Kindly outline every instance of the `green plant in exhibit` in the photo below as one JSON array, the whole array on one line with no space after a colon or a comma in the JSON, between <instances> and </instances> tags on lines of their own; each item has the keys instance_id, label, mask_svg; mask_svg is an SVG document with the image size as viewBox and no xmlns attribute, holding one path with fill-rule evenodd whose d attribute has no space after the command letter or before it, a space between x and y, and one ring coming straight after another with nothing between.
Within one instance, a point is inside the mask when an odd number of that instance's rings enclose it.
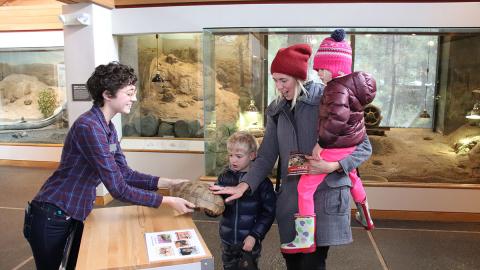
<instances>
[{"instance_id":1,"label":"green plant in exhibit","mask_svg":"<svg viewBox=\"0 0 480 270\"><path fill-rule=\"evenodd\" d=\"M53 115L55 109L58 105L58 98L56 93L54 89L50 88L46 88L48 89L44 89L39 92L38 100L37 100L39 107L39 109L45 118L47 118Z\"/></svg>"}]
</instances>

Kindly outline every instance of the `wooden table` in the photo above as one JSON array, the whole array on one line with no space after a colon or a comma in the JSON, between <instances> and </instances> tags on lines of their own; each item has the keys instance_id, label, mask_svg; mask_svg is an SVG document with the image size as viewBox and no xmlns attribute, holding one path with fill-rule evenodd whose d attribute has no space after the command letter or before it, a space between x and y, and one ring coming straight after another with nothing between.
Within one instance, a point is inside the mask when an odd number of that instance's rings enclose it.
<instances>
[{"instance_id":1,"label":"wooden table","mask_svg":"<svg viewBox=\"0 0 480 270\"><path fill-rule=\"evenodd\" d=\"M204 270L213 269L213 258L190 215L175 216L173 210L165 205L157 209L140 206L124 206L98 209L94 209L86 220L79 253L76 270L109 269L200 269ZM191 229L195 230L206 254L205 256L185 258L172 260L149 262L144 233L174 230Z\"/></svg>"}]
</instances>

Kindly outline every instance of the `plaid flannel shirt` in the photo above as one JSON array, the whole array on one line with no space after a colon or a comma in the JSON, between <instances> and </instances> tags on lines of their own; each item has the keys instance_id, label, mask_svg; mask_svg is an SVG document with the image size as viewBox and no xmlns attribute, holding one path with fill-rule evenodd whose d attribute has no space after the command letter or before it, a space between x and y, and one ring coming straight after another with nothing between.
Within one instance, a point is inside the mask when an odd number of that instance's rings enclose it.
<instances>
[{"instance_id":1,"label":"plaid flannel shirt","mask_svg":"<svg viewBox=\"0 0 480 270\"><path fill-rule=\"evenodd\" d=\"M158 177L140 173L129 168L120 147L116 131L113 123L107 123L99 107L94 105L91 109L78 118L70 129L65 140L59 167L47 180L33 200L52 203L59 207L76 220L84 220L92 210L95 201L97 184L103 183L114 198L135 204L153 207L159 207L162 201L162 196L152 191L157 191Z\"/></svg>"}]
</instances>

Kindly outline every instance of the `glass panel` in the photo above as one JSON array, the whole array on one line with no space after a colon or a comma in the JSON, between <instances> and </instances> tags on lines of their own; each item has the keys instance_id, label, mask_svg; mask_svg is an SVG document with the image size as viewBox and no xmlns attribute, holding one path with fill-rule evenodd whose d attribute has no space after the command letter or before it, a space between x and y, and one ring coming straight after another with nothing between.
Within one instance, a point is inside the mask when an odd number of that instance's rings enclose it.
<instances>
[{"instance_id":1,"label":"glass panel","mask_svg":"<svg viewBox=\"0 0 480 270\"><path fill-rule=\"evenodd\" d=\"M247 130L257 136L263 136L264 124L263 114L265 101L266 59L265 48L266 36L255 33L243 33L236 35L223 34L213 35L205 30L204 35L204 57L205 112L207 126L205 134L206 169L207 175L216 175L222 170L226 163L226 141L231 134L237 130Z\"/></svg>"},{"instance_id":2,"label":"glass panel","mask_svg":"<svg viewBox=\"0 0 480 270\"><path fill-rule=\"evenodd\" d=\"M480 53L480 29L464 28L413 28L346 28L347 35L353 50L353 70L371 73L377 80L377 95L372 105L366 108L367 132L373 147L373 155L360 169L363 180L394 182L480 183L480 120L476 119L480 106ZM229 29L204 29L204 50L205 96L205 119L211 123L206 133L206 171L208 175L216 175L226 164L225 141L233 131L240 128L239 121L243 108L240 102L246 93L234 89L253 89L255 104L262 115L266 106L277 97L269 72L271 62L279 48L302 42L310 44L315 52L322 40L334 30L329 28L258 28ZM253 43L249 41L248 53L239 55L241 40L251 40L251 36L258 40L260 55L264 55L260 62L254 62ZM224 100L240 108L239 116L233 120L220 111L230 106L219 101ZM251 69L244 68L245 88L241 88L239 72L241 64L251 62ZM223 67L218 67L228 59L237 68L237 72L224 72ZM309 70L309 80L319 81L316 72ZM256 95L263 96L263 104ZM229 51L224 49L227 45L232 47ZM252 80L260 75L264 79ZM237 95L226 98L231 93Z\"/></svg>"},{"instance_id":3,"label":"glass panel","mask_svg":"<svg viewBox=\"0 0 480 270\"><path fill-rule=\"evenodd\" d=\"M65 78L64 55L63 48L44 48L40 49L20 48L10 48L8 49L0 49L0 142L19 143L23 142L34 143L63 143L68 127L68 118L66 114L66 97Z\"/></svg>"},{"instance_id":4,"label":"glass panel","mask_svg":"<svg viewBox=\"0 0 480 270\"><path fill-rule=\"evenodd\" d=\"M437 36L405 35L377 35L367 34L365 35L355 35L355 55L354 70L364 70L375 75L378 91L373 104L381 110L383 117L379 125L386 127L410 127L433 128L433 118L424 118L433 113L436 70L436 61L438 49ZM423 118L418 116L426 112Z\"/></svg>"},{"instance_id":5,"label":"glass panel","mask_svg":"<svg viewBox=\"0 0 480 270\"><path fill-rule=\"evenodd\" d=\"M156 137L179 138L198 138L203 137L203 94L201 34L196 33L188 34L158 34L131 36L118 36L120 62L132 66L138 74L137 90L138 94L138 102L135 103L131 113L127 115L122 115L123 137Z\"/></svg>"},{"instance_id":6,"label":"glass panel","mask_svg":"<svg viewBox=\"0 0 480 270\"><path fill-rule=\"evenodd\" d=\"M314 54L319 45L322 40L329 35L323 34L273 34L269 35L268 52L268 68L270 68L272 62L277 52L280 48L284 48L298 43L305 43L310 45L313 50L312 54ZM275 85L272 80L268 80L268 103L272 102L277 96L277 92L275 88ZM316 82L319 82L318 74L313 69L313 57L311 57L309 63L309 71L308 78Z\"/></svg>"}]
</instances>

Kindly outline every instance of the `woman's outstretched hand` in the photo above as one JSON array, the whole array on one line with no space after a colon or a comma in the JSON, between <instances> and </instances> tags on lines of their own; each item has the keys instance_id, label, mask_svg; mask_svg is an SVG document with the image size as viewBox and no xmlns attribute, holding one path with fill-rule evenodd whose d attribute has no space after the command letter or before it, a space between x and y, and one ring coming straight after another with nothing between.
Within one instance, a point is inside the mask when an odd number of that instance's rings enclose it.
<instances>
[{"instance_id":1,"label":"woman's outstretched hand","mask_svg":"<svg viewBox=\"0 0 480 270\"><path fill-rule=\"evenodd\" d=\"M237 185L238 186L226 187L215 185L210 186L209 188L214 194L221 195L231 195L225 199L226 204L227 203L234 200L238 199L243 196L244 193L249 189L249 185L244 182L242 182Z\"/></svg>"},{"instance_id":2,"label":"woman's outstretched hand","mask_svg":"<svg viewBox=\"0 0 480 270\"><path fill-rule=\"evenodd\" d=\"M165 196L164 195L162 202L162 203L166 204L181 214L184 214L193 212L195 205L192 203L182 198L177 197Z\"/></svg>"}]
</instances>

